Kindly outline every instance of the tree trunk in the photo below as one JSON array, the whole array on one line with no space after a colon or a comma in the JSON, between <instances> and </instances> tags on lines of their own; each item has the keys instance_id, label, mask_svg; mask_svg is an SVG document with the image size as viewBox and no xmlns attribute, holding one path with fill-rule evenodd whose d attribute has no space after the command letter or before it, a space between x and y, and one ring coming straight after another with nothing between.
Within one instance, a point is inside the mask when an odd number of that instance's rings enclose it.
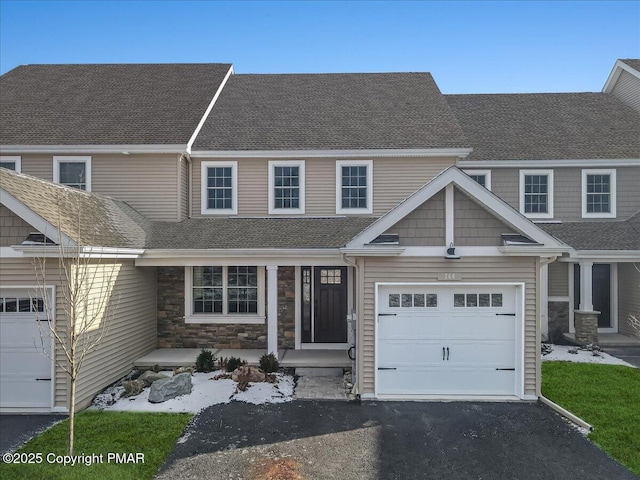
<instances>
[{"instance_id":1,"label":"tree trunk","mask_svg":"<svg viewBox=\"0 0 640 480\"><path fill-rule=\"evenodd\" d=\"M75 409L75 400L76 380L75 376L71 376L71 383L70 388L71 390L70 395L69 418L69 442L68 455L73 456L74 446L74 431Z\"/></svg>"}]
</instances>

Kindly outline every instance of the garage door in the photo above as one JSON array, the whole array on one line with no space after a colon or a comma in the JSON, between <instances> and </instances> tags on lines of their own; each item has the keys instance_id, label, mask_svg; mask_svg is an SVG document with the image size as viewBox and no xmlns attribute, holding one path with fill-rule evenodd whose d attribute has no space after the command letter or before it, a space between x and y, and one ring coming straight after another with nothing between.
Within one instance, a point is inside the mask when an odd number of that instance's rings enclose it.
<instances>
[{"instance_id":1,"label":"garage door","mask_svg":"<svg viewBox=\"0 0 640 480\"><path fill-rule=\"evenodd\" d=\"M0 408L50 408L52 391L52 361L41 353L42 347L37 318L44 319L44 307L42 298L33 297L34 290L26 289L0 289ZM44 348L51 352L51 340L45 337Z\"/></svg>"},{"instance_id":2,"label":"garage door","mask_svg":"<svg viewBox=\"0 0 640 480\"><path fill-rule=\"evenodd\" d=\"M377 370L377 395L515 395L518 363L516 357L516 329L521 316L516 310L516 287L493 285L445 286L435 285L380 285L378 291Z\"/></svg>"}]
</instances>

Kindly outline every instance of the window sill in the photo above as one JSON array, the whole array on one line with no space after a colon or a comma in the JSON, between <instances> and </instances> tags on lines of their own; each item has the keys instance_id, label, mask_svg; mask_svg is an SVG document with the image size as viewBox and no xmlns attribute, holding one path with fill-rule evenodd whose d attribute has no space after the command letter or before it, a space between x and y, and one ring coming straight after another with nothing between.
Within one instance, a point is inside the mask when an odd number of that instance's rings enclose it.
<instances>
[{"instance_id":1,"label":"window sill","mask_svg":"<svg viewBox=\"0 0 640 480\"><path fill-rule=\"evenodd\" d=\"M607 219L616 218L616 213L614 212L611 212L607 213L584 213L582 214L582 218L589 219L606 218Z\"/></svg>"},{"instance_id":2,"label":"window sill","mask_svg":"<svg viewBox=\"0 0 640 480\"><path fill-rule=\"evenodd\" d=\"M266 316L250 315L217 315L203 314L201 315L195 315L185 316L185 323L200 324L265 324Z\"/></svg>"}]
</instances>

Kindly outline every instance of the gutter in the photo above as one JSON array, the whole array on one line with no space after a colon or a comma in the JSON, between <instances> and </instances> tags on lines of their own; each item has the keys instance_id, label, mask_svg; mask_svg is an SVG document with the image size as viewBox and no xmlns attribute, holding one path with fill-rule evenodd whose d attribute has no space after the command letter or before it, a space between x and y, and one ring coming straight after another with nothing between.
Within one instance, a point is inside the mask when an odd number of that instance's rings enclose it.
<instances>
[{"instance_id":1,"label":"gutter","mask_svg":"<svg viewBox=\"0 0 640 480\"><path fill-rule=\"evenodd\" d=\"M538 397L539 401L549 407L556 412L563 416L570 421L575 424L581 427L586 429L590 432L594 430L594 427L588 423L567 410L552 401L541 395Z\"/></svg>"}]
</instances>

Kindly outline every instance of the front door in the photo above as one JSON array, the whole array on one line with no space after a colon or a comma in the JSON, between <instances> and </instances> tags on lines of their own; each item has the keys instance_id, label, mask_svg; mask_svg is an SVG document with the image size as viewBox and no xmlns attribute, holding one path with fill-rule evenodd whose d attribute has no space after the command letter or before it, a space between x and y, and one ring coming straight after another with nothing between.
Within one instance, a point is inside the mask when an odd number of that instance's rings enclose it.
<instances>
[{"instance_id":1,"label":"front door","mask_svg":"<svg viewBox=\"0 0 640 480\"><path fill-rule=\"evenodd\" d=\"M302 343L347 343L347 267L303 267L302 272L303 287L302 292Z\"/></svg>"}]
</instances>

